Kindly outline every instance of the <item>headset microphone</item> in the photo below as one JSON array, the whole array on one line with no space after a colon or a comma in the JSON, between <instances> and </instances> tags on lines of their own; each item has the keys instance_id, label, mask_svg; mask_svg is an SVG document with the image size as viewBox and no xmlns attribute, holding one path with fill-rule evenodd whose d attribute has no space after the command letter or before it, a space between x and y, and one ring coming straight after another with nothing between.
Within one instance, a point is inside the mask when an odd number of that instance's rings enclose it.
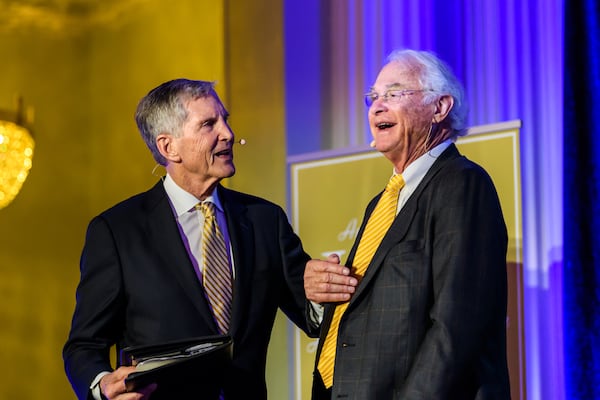
<instances>
[{"instance_id":1,"label":"headset microphone","mask_svg":"<svg viewBox=\"0 0 600 400\"><path fill-rule=\"evenodd\" d=\"M374 139L373 141L370 142L370 147L374 148L376 147L376 143Z\"/></svg>"},{"instance_id":2,"label":"headset microphone","mask_svg":"<svg viewBox=\"0 0 600 400\"><path fill-rule=\"evenodd\" d=\"M235 142L241 144L239 145L244 145L246 144L246 140L244 139L240 139Z\"/></svg>"}]
</instances>

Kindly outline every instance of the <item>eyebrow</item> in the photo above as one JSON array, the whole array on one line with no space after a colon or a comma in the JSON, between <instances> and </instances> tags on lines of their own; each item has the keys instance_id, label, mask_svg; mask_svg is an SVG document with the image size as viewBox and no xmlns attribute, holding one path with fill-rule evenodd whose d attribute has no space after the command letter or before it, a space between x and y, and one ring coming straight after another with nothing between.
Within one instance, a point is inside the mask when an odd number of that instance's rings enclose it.
<instances>
[{"instance_id":1,"label":"eyebrow","mask_svg":"<svg viewBox=\"0 0 600 400\"><path fill-rule=\"evenodd\" d=\"M400 83L391 83L393 84L386 85L385 90L388 91L386 90L402 89L406 87L406 86ZM375 91L374 85L369 88L369 92L371 92Z\"/></svg>"},{"instance_id":2,"label":"eyebrow","mask_svg":"<svg viewBox=\"0 0 600 400\"><path fill-rule=\"evenodd\" d=\"M230 115L224 108L222 112L218 112L214 114L203 118L198 121L198 127L201 128L205 123L209 122L214 123L220 119L218 118L221 118L226 121L229 119Z\"/></svg>"}]
</instances>

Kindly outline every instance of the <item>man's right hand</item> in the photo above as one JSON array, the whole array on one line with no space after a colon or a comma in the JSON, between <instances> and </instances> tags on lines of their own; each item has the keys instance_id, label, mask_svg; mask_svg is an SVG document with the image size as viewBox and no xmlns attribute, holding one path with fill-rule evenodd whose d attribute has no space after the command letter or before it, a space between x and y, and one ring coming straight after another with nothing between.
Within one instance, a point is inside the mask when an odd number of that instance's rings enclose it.
<instances>
[{"instance_id":1,"label":"man's right hand","mask_svg":"<svg viewBox=\"0 0 600 400\"><path fill-rule=\"evenodd\" d=\"M100 389L103 396L110 400L145 400L150 398L151 393L153 393L157 386L156 384L151 384L135 392L128 392L125 385L125 379L128 375L136 370L134 366L129 366L125 367L120 367L111 373L101 378L100 383Z\"/></svg>"},{"instance_id":2,"label":"man's right hand","mask_svg":"<svg viewBox=\"0 0 600 400\"><path fill-rule=\"evenodd\" d=\"M350 269L340 264L340 260L338 254L331 254L326 261L315 259L309 261L306 265L304 275L304 286L307 299L316 303L339 302L349 301L356 288L358 281L355 277L350 276Z\"/></svg>"}]
</instances>

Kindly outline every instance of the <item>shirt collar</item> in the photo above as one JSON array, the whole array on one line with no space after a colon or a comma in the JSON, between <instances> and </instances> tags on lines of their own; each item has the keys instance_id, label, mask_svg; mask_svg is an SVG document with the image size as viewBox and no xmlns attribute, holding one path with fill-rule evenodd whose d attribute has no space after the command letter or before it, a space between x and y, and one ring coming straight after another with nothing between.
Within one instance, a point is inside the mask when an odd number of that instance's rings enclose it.
<instances>
[{"instance_id":1,"label":"shirt collar","mask_svg":"<svg viewBox=\"0 0 600 400\"><path fill-rule=\"evenodd\" d=\"M446 148L453 142L452 139L447 139L418 158L410 164L407 167L402 174L406 186L412 186L413 183L419 183L433 164ZM393 174L396 174L395 169Z\"/></svg>"},{"instance_id":2,"label":"shirt collar","mask_svg":"<svg viewBox=\"0 0 600 400\"><path fill-rule=\"evenodd\" d=\"M175 182L168 173L167 173L163 181L163 185L170 201L178 217L193 209L200 202L196 197L179 186ZM214 203L217 209L223 213L223 209L218 194L218 190L214 190L206 199L205 202L210 202Z\"/></svg>"}]
</instances>

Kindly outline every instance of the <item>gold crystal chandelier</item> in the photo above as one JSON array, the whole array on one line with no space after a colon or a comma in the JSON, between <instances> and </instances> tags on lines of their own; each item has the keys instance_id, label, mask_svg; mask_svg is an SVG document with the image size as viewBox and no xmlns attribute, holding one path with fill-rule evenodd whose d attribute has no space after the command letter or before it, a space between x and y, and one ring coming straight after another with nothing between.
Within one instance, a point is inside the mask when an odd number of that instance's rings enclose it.
<instances>
[{"instance_id":1,"label":"gold crystal chandelier","mask_svg":"<svg viewBox=\"0 0 600 400\"><path fill-rule=\"evenodd\" d=\"M34 140L28 127L32 119L32 113L28 113L28 119L25 118L21 99L19 99L16 112L4 111L0 110L0 209L4 208L16 197L27 177L32 166L32 160L34 148Z\"/></svg>"}]
</instances>

